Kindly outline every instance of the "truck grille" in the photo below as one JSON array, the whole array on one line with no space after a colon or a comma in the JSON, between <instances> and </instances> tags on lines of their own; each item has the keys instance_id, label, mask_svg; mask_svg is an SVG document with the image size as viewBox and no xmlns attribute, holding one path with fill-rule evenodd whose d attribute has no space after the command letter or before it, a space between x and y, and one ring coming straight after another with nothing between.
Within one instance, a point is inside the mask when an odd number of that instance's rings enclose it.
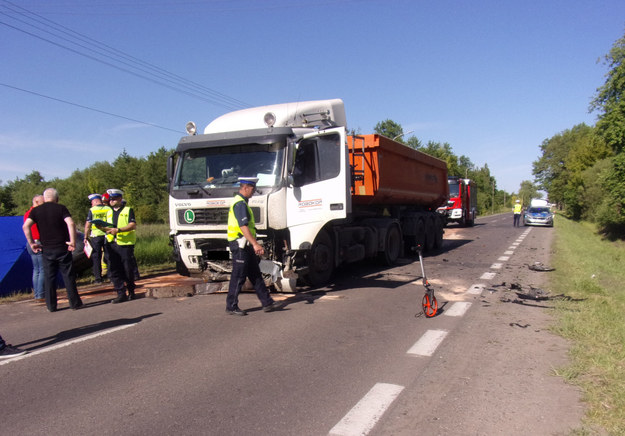
<instances>
[{"instance_id":1,"label":"truck grille","mask_svg":"<svg viewBox=\"0 0 625 436\"><path fill-rule=\"evenodd\" d=\"M191 209L193 213L194 218L193 222L187 222L184 216L188 216L188 209L180 209L177 211L178 225L227 225L229 209L227 208L206 208L204 209ZM260 208L256 207L251 207L256 223L260 223Z\"/></svg>"}]
</instances>

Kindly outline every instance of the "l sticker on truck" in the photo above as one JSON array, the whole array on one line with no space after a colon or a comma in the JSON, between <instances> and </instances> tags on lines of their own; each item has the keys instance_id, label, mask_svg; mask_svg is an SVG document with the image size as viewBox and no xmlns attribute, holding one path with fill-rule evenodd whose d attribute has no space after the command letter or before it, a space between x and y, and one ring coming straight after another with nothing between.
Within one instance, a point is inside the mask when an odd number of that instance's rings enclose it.
<instances>
[{"instance_id":1,"label":"l sticker on truck","mask_svg":"<svg viewBox=\"0 0 625 436\"><path fill-rule=\"evenodd\" d=\"M187 209L184 213L184 218L186 222L190 224L194 222L195 220L195 214L193 210L189 209Z\"/></svg>"}]
</instances>

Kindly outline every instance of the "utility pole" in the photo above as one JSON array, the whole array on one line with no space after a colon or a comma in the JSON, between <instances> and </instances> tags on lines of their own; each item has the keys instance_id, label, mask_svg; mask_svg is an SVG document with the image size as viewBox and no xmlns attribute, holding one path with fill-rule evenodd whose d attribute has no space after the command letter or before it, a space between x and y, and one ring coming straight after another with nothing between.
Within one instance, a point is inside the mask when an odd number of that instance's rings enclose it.
<instances>
[{"instance_id":1,"label":"utility pole","mask_svg":"<svg viewBox=\"0 0 625 436\"><path fill-rule=\"evenodd\" d=\"M493 181L492 186L492 201L491 210L492 210L491 214L494 214L495 195L495 184Z\"/></svg>"}]
</instances>

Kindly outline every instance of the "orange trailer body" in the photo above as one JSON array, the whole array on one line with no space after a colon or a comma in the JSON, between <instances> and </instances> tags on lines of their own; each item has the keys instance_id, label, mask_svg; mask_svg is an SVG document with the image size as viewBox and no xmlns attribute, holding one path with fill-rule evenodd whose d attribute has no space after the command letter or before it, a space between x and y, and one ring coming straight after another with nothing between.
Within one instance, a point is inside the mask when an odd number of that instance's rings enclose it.
<instances>
[{"instance_id":1,"label":"orange trailer body","mask_svg":"<svg viewBox=\"0 0 625 436\"><path fill-rule=\"evenodd\" d=\"M353 167L352 202L354 206L417 205L425 209L434 210L446 202L449 194L446 162L416 150L378 134L348 136L350 163Z\"/></svg>"}]
</instances>

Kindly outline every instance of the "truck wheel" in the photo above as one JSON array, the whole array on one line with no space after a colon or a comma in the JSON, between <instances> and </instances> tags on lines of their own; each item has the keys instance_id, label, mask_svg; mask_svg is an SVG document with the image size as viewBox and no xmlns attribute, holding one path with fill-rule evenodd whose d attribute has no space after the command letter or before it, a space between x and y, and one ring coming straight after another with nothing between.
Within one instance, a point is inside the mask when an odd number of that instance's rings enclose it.
<instances>
[{"instance_id":1,"label":"truck wheel","mask_svg":"<svg viewBox=\"0 0 625 436\"><path fill-rule=\"evenodd\" d=\"M443 221L439 219L440 220L435 220L435 227L436 229L434 249L439 249L441 248L443 244L443 240L444 230L445 225Z\"/></svg>"},{"instance_id":2,"label":"truck wheel","mask_svg":"<svg viewBox=\"0 0 625 436\"><path fill-rule=\"evenodd\" d=\"M473 227L474 225L475 219L475 215L474 213L470 213L470 219L467 219L466 224L467 227Z\"/></svg>"},{"instance_id":3,"label":"truck wheel","mask_svg":"<svg viewBox=\"0 0 625 436\"><path fill-rule=\"evenodd\" d=\"M416 238L417 244L424 248L426 236L425 235L425 223L423 219L419 219L417 223L416 236Z\"/></svg>"},{"instance_id":4,"label":"truck wheel","mask_svg":"<svg viewBox=\"0 0 625 436\"><path fill-rule=\"evenodd\" d=\"M436 231L436 226L434 220L431 218L427 218L425 225L425 246L424 244L425 251L432 251L435 245Z\"/></svg>"},{"instance_id":5,"label":"truck wheel","mask_svg":"<svg viewBox=\"0 0 625 436\"><path fill-rule=\"evenodd\" d=\"M179 275L186 276L190 276L190 273L184 262L180 261L176 261L176 271Z\"/></svg>"},{"instance_id":6,"label":"truck wheel","mask_svg":"<svg viewBox=\"0 0 625 436\"><path fill-rule=\"evenodd\" d=\"M317 236L308 255L308 265L309 271L304 280L311 286L320 286L326 284L331 278L334 268L335 261L333 241L326 231L321 231Z\"/></svg>"},{"instance_id":7,"label":"truck wheel","mask_svg":"<svg viewBox=\"0 0 625 436\"><path fill-rule=\"evenodd\" d=\"M403 242L398 226L392 224L387 230L386 234L385 243L385 251L380 253L380 258L383 263L388 266L391 266L395 264L400 255L402 250Z\"/></svg>"}]
</instances>

